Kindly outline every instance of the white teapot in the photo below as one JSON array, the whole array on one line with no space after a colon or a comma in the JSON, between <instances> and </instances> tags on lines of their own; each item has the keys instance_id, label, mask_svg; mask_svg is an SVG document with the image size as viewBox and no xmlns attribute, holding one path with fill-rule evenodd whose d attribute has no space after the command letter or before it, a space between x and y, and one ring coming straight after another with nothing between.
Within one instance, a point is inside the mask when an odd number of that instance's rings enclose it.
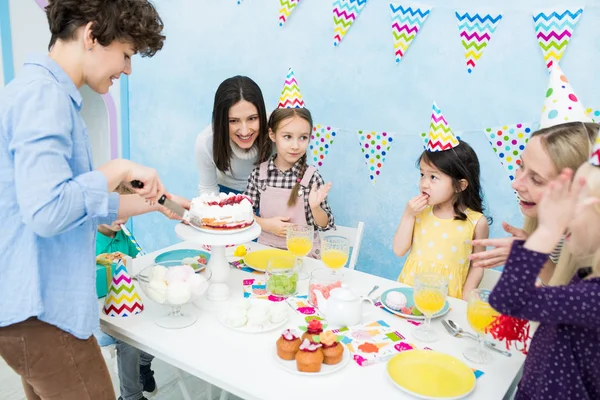
<instances>
[{"instance_id":1,"label":"white teapot","mask_svg":"<svg viewBox=\"0 0 600 400\"><path fill-rule=\"evenodd\" d=\"M356 325L361 322L362 310L362 301L368 301L373 304L371 299L358 295L350 288L343 284L341 287L330 290L330 296L327 300L320 290L313 290L317 299L319 309L324 315L329 324L344 327Z\"/></svg>"}]
</instances>

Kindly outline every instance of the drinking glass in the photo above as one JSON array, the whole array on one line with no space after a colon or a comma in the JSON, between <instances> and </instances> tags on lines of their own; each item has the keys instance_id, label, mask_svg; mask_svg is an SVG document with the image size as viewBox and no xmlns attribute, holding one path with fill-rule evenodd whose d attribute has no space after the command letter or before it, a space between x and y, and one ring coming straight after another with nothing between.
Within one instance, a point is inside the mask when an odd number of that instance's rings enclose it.
<instances>
[{"instance_id":1,"label":"drinking glass","mask_svg":"<svg viewBox=\"0 0 600 400\"><path fill-rule=\"evenodd\" d=\"M472 362L483 364L487 363L491 360L491 356L484 346L484 336L488 327L499 313L490 306L489 301L490 290L480 289L473 289L468 293L467 319L472 329L477 333L479 342L477 346L467 348L463 353L466 359Z\"/></svg>"},{"instance_id":2,"label":"drinking glass","mask_svg":"<svg viewBox=\"0 0 600 400\"><path fill-rule=\"evenodd\" d=\"M441 311L444 307L448 291L448 278L440 274L434 273L422 273L415 276L413 289L414 303L418 309L425 317L425 323L417 327L413 332L415 338L423 342L432 342L438 340L438 336L431 326L431 320L432 316Z\"/></svg>"},{"instance_id":3,"label":"drinking glass","mask_svg":"<svg viewBox=\"0 0 600 400\"><path fill-rule=\"evenodd\" d=\"M287 229L287 238L286 242L288 250L296 257L296 262L298 273L298 279L308 279L308 274L303 271L303 265L302 258L308 255L312 249L313 244L314 230L313 226L303 225L290 225Z\"/></svg>"},{"instance_id":4,"label":"drinking glass","mask_svg":"<svg viewBox=\"0 0 600 400\"><path fill-rule=\"evenodd\" d=\"M348 260L349 254L349 243L348 239L342 236L325 236L322 240L322 248L321 259L326 266L335 270L344 267Z\"/></svg>"}]
</instances>

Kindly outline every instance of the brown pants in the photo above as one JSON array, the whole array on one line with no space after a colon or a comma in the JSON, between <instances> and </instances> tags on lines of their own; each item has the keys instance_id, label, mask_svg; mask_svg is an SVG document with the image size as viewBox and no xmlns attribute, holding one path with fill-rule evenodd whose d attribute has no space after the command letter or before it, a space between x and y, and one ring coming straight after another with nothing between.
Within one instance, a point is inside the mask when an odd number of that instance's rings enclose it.
<instances>
[{"instance_id":1,"label":"brown pants","mask_svg":"<svg viewBox=\"0 0 600 400\"><path fill-rule=\"evenodd\" d=\"M0 355L13 370L21 376L26 396L30 400L115 400L115 395L108 370L94 335L86 340L80 340L52 325L40 321L36 318L31 318L23 322L6 327L0 327Z\"/></svg>"}]
</instances>

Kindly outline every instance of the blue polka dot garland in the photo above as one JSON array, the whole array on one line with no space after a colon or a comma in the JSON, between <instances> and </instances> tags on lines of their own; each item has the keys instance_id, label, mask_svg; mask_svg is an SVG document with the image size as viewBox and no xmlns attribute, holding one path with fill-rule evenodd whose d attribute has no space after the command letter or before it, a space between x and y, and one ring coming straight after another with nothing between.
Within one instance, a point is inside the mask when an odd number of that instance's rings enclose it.
<instances>
[{"instance_id":1,"label":"blue polka dot garland","mask_svg":"<svg viewBox=\"0 0 600 400\"><path fill-rule=\"evenodd\" d=\"M533 131L532 124L523 124L519 123L514 125L495 128L488 128L484 131L494 151L507 172L510 180L513 181L517 170L521 163L520 157Z\"/></svg>"},{"instance_id":2,"label":"blue polka dot garland","mask_svg":"<svg viewBox=\"0 0 600 400\"><path fill-rule=\"evenodd\" d=\"M314 125L308 152L308 160L316 167L322 167L325 158L328 154L337 135L337 129L328 126Z\"/></svg>"},{"instance_id":3,"label":"blue polka dot garland","mask_svg":"<svg viewBox=\"0 0 600 400\"><path fill-rule=\"evenodd\" d=\"M359 141L366 166L368 167L370 179L374 184L378 176L379 176L386 157L390 150L393 139L392 135L386 132L372 132L358 131Z\"/></svg>"}]
</instances>

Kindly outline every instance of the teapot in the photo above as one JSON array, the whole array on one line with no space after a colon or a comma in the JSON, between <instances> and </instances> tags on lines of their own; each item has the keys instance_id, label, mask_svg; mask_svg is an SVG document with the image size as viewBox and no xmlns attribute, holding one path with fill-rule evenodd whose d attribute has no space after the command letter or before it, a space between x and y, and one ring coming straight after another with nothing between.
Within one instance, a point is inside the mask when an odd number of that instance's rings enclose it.
<instances>
[{"instance_id":1,"label":"teapot","mask_svg":"<svg viewBox=\"0 0 600 400\"><path fill-rule=\"evenodd\" d=\"M344 327L356 325L361 322L362 310L362 301L368 301L373 304L372 300L366 297L357 295L353 290L343 283L342 286L331 290L329 298L327 300L319 289L313 289L318 302L318 308L324 315L329 324Z\"/></svg>"}]
</instances>

